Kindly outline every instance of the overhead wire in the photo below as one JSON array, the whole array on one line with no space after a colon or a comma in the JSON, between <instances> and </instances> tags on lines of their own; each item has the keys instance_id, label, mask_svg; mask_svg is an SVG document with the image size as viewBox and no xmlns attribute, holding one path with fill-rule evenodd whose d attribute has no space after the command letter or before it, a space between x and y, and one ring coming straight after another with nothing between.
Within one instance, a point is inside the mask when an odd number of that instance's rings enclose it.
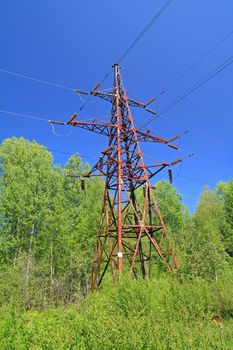
<instances>
[{"instance_id":1,"label":"overhead wire","mask_svg":"<svg viewBox=\"0 0 233 350\"><path fill-rule=\"evenodd\" d=\"M162 93L166 92L166 91L178 81L182 78L195 67L207 57L218 47L228 39L229 39L232 34L233 34L233 30L232 30L226 34L222 39L215 44L207 51L200 57L195 61L182 73L177 76L167 87L162 90Z\"/></svg>"},{"instance_id":2,"label":"overhead wire","mask_svg":"<svg viewBox=\"0 0 233 350\"><path fill-rule=\"evenodd\" d=\"M182 169L183 167L183 163L185 159L183 159L183 160L180 164L178 171L173 180L172 183L174 183L174 182L178 177L182 177L189 180L194 181L208 185L212 187L215 186L215 185L204 180L193 178L182 175L181 174ZM149 156L150 155L144 153L144 156L147 158L156 160L153 158L155 157ZM160 171L165 172L168 170L164 169ZM158 159L155 161L161 162Z\"/></svg>"},{"instance_id":3,"label":"overhead wire","mask_svg":"<svg viewBox=\"0 0 233 350\"><path fill-rule=\"evenodd\" d=\"M67 86L59 84L45 80L40 79L30 76L24 74L18 73L11 71L0 68L0 72L4 73L18 77L29 80L37 82L51 86L63 89L65 90L74 91L74 88Z\"/></svg>"},{"instance_id":4,"label":"overhead wire","mask_svg":"<svg viewBox=\"0 0 233 350\"><path fill-rule=\"evenodd\" d=\"M229 136L233 135L233 130L230 131L230 132L223 136L219 137L221 138L216 139L221 142L222 145L226 142L222 142L220 141L225 140ZM229 104L229 102L223 106L218 109L219 110L215 113L219 113L221 111L225 110L225 109L233 104L233 102L232 100ZM198 148L197 152L206 148L214 141L212 140L211 140L203 146L199 148Z\"/></svg>"},{"instance_id":5,"label":"overhead wire","mask_svg":"<svg viewBox=\"0 0 233 350\"><path fill-rule=\"evenodd\" d=\"M86 107L87 103L91 103L91 98L92 100L93 96L91 93L92 92L90 92L86 100L86 102L85 100L79 109L79 112L84 111L82 110ZM99 86L103 84L111 74L112 73L112 69L108 71L103 77L100 81L99 84Z\"/></svg>"},{"instance_id":6,"label":"overhead wire","mask_svg":"<svg viewBox=\"0 0 233 350\"><path fill-rule=\"evenodd\" d=\"M226 104L226 105L216 112L212 112L207 109L199 104L193 102L185 98L183 100L187 103L194 106L208 114L212 117L216 119L221 119L226 122L232 124L232 122L220 117L220 116L216 114L218 113L224 109L229 105L233 104L233 100L232 102ZM203 118L201 119L192 126L190 127L181 123L178 122L168 117L163 113L164 114L159 116L162 118L168 120L174 124L183 128L187 129L187 130L186 134L198 126L203 120ZM160 88L165 89L161 84L158 84L134 72L130 71L127 68L127 72L141 80ZM170 90L167 90L170 94L176 96L174 97L179 97L179 95ZM209 137L207 137L213 140L214 142L214 139ZM201 133L200 136L202 135Z\"/></svg>"},{"instance_id":7,"label":"overhead wire","mask_svg":"<svg viewBox=\"0 0 233 350\"><path fill-rule=\"evenodd\" d=\"M2 113L10 115L22 117L27 119L31 119L39 121L48 122L48 119L43 118L36 116L34 116L22 113L13 112L4 110L0 110L0 113ZM72 153L68 153L66 152L53 149L50 149L46 147L49 151L59 153L66 155L73 155ZM81 156L81 157L90 159L94 159L95 158L85 155L78 154ZM66 136L68 135L63 135Z\"/></svg>"},{"instance_id":8,"label":"overhead wire","mask_svg":"<svg viewBox=\"0 0 233 350\"><path fill-rule=\"evenodd\" d=\"M22 117L28 119L32 119L40 121L48 122L48 119L43 118L36 116L34 116L22 113L15 112L4 110L0 110L0 113L11 115Z\"/></svg>"},{"instance_id":9,"label":"overhead wire","mask_svg":"<svg viewBox=\"0 0 233 350\"><path fill-rule=\"evenodd\" d=\"M118 63L121 63L137 43L150 28L153 24L160 16L165 10L168 6L173 0L168 0L156 14L144 29L139 35L131 44L118 60ZM172 107L192 92L198 88L222 70L226 68L226 67L233 62L228 60L221 66L219 66L217 71L211 73L202 80L196 84L182 95L177 98L177 99L167 106L165 108L165 112ZM62 88L68 90L74 90L73 88L67 87L59 84L53 83L32 77L21 74L0 69L0 71L6 73L38 82L46 84L52 86ZM32 119L39 120L48 122L46 119L28 115L20 113L6 111L2 110L1 113L10 114ZM80 108L80 111L84 109L85 105L88 103L92 96L90 94L87 100L83 100L81 96L79 96L82 100L83 104ZM213 51L216 47L220 45L219 42L215 47L208 51L201 59L201 60ZM111 73L112 69L104 76L100 83L102 84L107 78ZM188 68L183 74L183 75L187 73L195 65L200 62L200 60ZM224 38L221 42L225 41L232 33L232 32ZM61 153L65 154L69 153L54 150L52 151ZM158 113L159 114L164 113L164 109ZM151 122L149 120L144 126ZM188 157L192 156L191 152ZM187 153L187 151L183 150ZM178 78L175 79L178 80Z\"/></svg>"},{"instance_id":10,"label":"overhead wire","mask_svg":"<svg viewBox=\"0 0 233 350\"><path fill-rule=\"evenodd\" d=\"M48 123L49 119L42 118L37 116L34 116L22 113L15 112L4 110L0 110L0 114L1 113L14 116L18 116L23 118L30 119L34 120L41 121ZM186 150L182 148L179 148L179 150L187 155L186 158L189 158L193 156L197 157L206 161L210 162L215 165L220 166L222 166L222 164L217 163L210 160L206 158L200 156L195 153ZM63 135L66 136L68 135Z\"/></svg>"},{"instance_id":11,"label":"overhead wire","mask_svg":"<svg viewBox=\"0 0 233 350\"><path fill-rule=\"evenodd\" d=\"M194 126L189 127L183 124L177 122L172 119L167 117L163 114L161 117L172 122L177 125L187 129L182 134L181 132L181 136L186 134L196 127L198 125L204 120L202 119L193 125ZM205 138L208 138L210 141L204 146L203 146L196 151L198 152L206 148L210 144L214 142L220 144L220 145L224 145L223 140L227 137L232 135L233 131L226 135L228 136L223 136L217 139L208 137L205 134ZM212 115L217 119L219 119L218 113L233 104L233 100L223 106L215 112L214 113L207 110L198 105L197 106ZM182 151L190 156L194 156L204 160L218 166L222 166L224 164L221 164L211 161L208 159L197 154L196 152L192 153L188 151L180 149ZM131 74L151 84L156 86L161 87L161 85L155 83L150 80L143 77L135 73L130 71ZM195 133L199 134L200 136L204 136L196 131ZM186 102L190 103L194 104L188 100L186 100ZM176 94L170 91L168 91L172 94L176 95ZM227 121L226 119L223 120Z\"/></svg>"},{"instance_id":12,"label":"overhead wire","mask_svg":"<svg viewBox=\"0 0 233 350\"><path fill-rule=\"evenodd\" d=\"M4 110L0 110L0 113L8 114L10 115L24 117L22 118L32 119L45 122L48 122L48 120L44 118L39 117L25 114L23 113L12 112ZM212 185L214 184L210 184L203 180L196 179L192 178L189 178L180 174L182 169L183 163L184 162L182 162L179 169L177 174L173 180L173 182L175 181L177 177L181 177L186 178L190 180L200 182L205 183L208 185L214 186ZM54 149L48 148L47 147L48 151L65 155L71 156L74 154ZM198 155L190 153L187 151L181 149L181 151L183 151L187 153L187 156L182 160L184 161L189 158L193 156L193 155L198 156ZM95 158L87 155L79 154L80 157L92 160Z\"/></svg>"},{"instance_id":13,"label":"overhead wire","mask_svg":"<svg viewBox=\"0 0 233 350\"><path fill-rule=\"evenodd\" d=\"M0 113L9 115L16 116L24 118L29 119L46 122L47 124L51 119L52 118L46 119L38 116L30 115L23 113L16 112L5 110L0 110ZM51 122L50 124L52 127L53 132L55 136L70 136L71 132L66 135L58 134L55 131L54 126ZM92 120L95 118L83 118L86 120ZM103 116L99 118L107 118L107 116ZM105 122L104 119L103 122Z\"/></svg>"},{"instance_id":14,"label":"overhead wire","mask_svg":"<svg viewBox=\"0 0 233 350\"><path fill-rule=\"evenodd\" d=\"M186 176L179 174L178 176L182 178L187 179L192 181L197 182L208 185L212 187L215 187L215 184L209 183L203 180L202 180L195 178Z\"/></svg>"},{"instance_id":15,"label":"overhead wire","mask_svg":"<svg viewBox=\"0 0 233 350\"><path fill-rule=\"evenodd\" d=\"M124 60L129 53L136 45L139 41L146 33L151 27L155 22L162 14L170 4L173 0L167 0L161 8L155 14L146 26L142 31L136 38L123 53L120 57L117 62L119 64Z\"/></svg>"},{"instance_id":16,"label":"overhead wire","mask_svg":"<svg viewBox=\"0 0 233 350\"><path fill-rule=\"evenodd\" d=\"M182 135L186 135L204 120L207 118L203 119L203 118L190 127L181 123L177 122L163 114L159 116L169 121L178 126L185 128L184 132L180 133L180 140L182 136ZM214 143L221 144L219 145L224 145L223 140L227 137L232 135L233 131L232 131L226 136L221 137L216 139L202 134L196 131L195 132L197 135L204 136L210 140L209 142L197 150L197 152L209 146L209 144ZM221 111L225 109L233 104L233 100L224 105L214 113L207 110L199 105L195 104L190 101L186 99L185 101L198 107L202 109L209 114L210 114L217 119L219 119L219 117L217 114ZM158 87L163 88L161 85L154 82L135 73L131 71L127 70L128 72L138 78ZM223 166L223 163L222 165L218 163L211 161L210 160L199 155L195 152L195 153L188 152L184 150L183 150L185 153L190 154L201 159L211 163L218 166ZM176 94L169 90L169 94L170 93L177 96ZM224 121L228 121L225 118ZM145 124L141 124L142 127ZM220 119L224 119L222 118L220 117ZM229 165L224 165L227 166Z\"/></svg>"},{"instance_id":17,"label":"overhead wire","mask_svg":"<svg viewBox=\"0 0 233 350\"><path fill-rule=\"evenodd\" d=\"M21 78L28 80L29 80L46 85L58 88L65 90L74 92L75 89L71 87L56 83L45 80L40 79L27 75L24 74L11 71L0 68L0 72L3 73ZM77 92L78 97L79 97L82 103L86 102L81 95Z\"/></svg>"},{"instance_id":18,"label":"overhead wire","mask_svg":"<svg viewBox=\"0 0 233 350\"><path fill-rule=\"evenodd\" d=\"M50 123L50 125L52 129L53 134L58 137L69 137L72 133L73 129L72 129L66 134L60 134L55 131L55 125L52 123Z\"/></svg>"},{"instance_id":19,"label":"overhead wire","mask_svg":"<svg viewBox=\"0 0 233 350\"><path fill-rule=\"evenodd\" d=\"M71 153L58 150L49 148L46 147L48 151L52 152L66 155L71 156L72 156L76 153ZM94 158L90 156L84 155L78 153L79 156L83 158L94 160Z\"/></svg>"},{"instance_id":20,"label":"overhead wire","mask_svg":"<svg viewBox=\"0 0 233 350\"><path fill-rule=\"evenodd\" d=\"M169 121L175 125L179 126L185 129L184 131L180 133L180 137L183 135L188 134L192 129L198 125L198 123L195 123L195 125L190 127L182 123L175 121L175 120L168 117L167 117L164 113L159 116L162 118ZM219 143L218 139L213 138L209 136L207 136L197 131L195 131L196 134L203 137L204 136L214 142ZM152 82L142 77L137 75L132 72L130 72L131 74L136 76L140 79L147 81L152 84L155 85L159 85L157 84ZM140 122L141 123L137 122L140 124L141 128L145 128L145 124ZM193 105L197 105L193 103L186 99L185 101ZM170 91L170 93L176 96L178 96L178 95ZM196 106L202 109L202 107L198 105ZM212 113L206 110L210 115ZM155 113L158 115L158 112ZM136 99L135 97L132 98ZM218 118L217 116L214 117ZM158 86L162 87L161 86L161 85ZM200 121L199 122L200 124Z\"/></svg>"},{"instance_id":21,"label":"overhead wire","mask_svg":"<svg viewBox=\"0 0 233 350\"><path fill-rule=\"evenodd\" d=\"M229 58L220 65L217 67L203 78L196 83L190 88L185 91L180 95L173 101L159 111L157 115L158 116L166 112L182 100L200 87L219 73L225 69L230 65L233 63L233 56L232 56ZM153 120L154 122L155 117L152 118L143 125L146 126L152 122Z\"/></svg>"},{"instance_id":22,"label":"overhead wire","mask_svg":"<svg viewBox=\"0 0 233 350\"><path fill-rule=\"evenodd\" d=\"M175 95L177 95L168 90L170 89L170 87L174 85L174 83L181 79L182 78L196 66L208 56L218 47L230 37L233 33L233 31L231 31L226 35L212 47L194 62L182 73L175 78L167 87L163 87L160 85L153 82L148 79L144 78L139 75L137 75L138 77L139 78L144 80L162 89L162 90L159 95L161 95L165 93L167 91ZM129 72L135 75L136 77L136 73Z\"/></svg>"},{"instance_id":23,"label":"overhead wire","mask_svg":"<svg viewBox=\"0 0 233 350\"><path fill-rule=\"evenodd\" d=\"M21 113L10 111L4 110L0 110L0 113L4 114L9 115L20 117L28 119L30 119L38 121L42 121L48 123L49 120L47 119L36 116L29 115L27 114ZM71 129L69 133L67 134L58 134L55 130L54 126L51 122L50 125L52 129L53 134L56 136L62 137L66 137L70 136L73 130Z\"/></svg>"},{"instance_id":24,"label":"overhead wire","mask_svg":"<svg viewBox=\"0 0 233 350\"><path fill-rule=\"evenodd\" d=\"M120 64L128 54L143 36L150 28L154 23L162 14L169 5L173 0L167 0L166 2L153 17L143 30L137 37L130 45L127 49L120 57L116 63ZM41 83L60 88L71 91L74 91L75 89L70 87L55 83L43 80L23 74L14 72L8 70L2 69L0 69L0 72L12 75L26 79ZM83 103L79 108L79 112L83 111L83 110L87 104L88 103L89 103L93 96L92 96L90 92L89 95L86 100L83 99L77 91L77 93L79 97ZM112 73L112 69L106 73L100 81L99 86L103 84L110 75Z\"/></svg>"},{"instance_id":25,"label":"overhead wire","mask_svg":"<svg viewBox=\"0 0 233 350\"><path fill-rule=\"evenodd\" d=\"M220 137L219 140L226 140L224 139L228 138L228 136L232 136L233 134L233 130L231 130L231 132L226 135ZM212 142L211 141L207 143L203 146L199 148L198 148L197 152L198 152L208 147Z\"/></svg>"},{"instance_id":26,"label":"overhead wire","mask_svg":"<svg viewBox=\"0 0 233 350\"><path fill-rule=\"evenodd\" d=\"M173 0L167 0L166 2L160 9L153 17L143 30L137 37L130 45L126 50L119 58L117 61L117 64L120 64L125 58L133 48L144 35L150 28L154 23L162 14L168 6ZM99 86L100 86L104 83L111 74L112 73L112 69L105 74L101 80L100 79ZM89 93L89 96L88 96L86 101L83 103L79 109L79 112L83 111L83 110L86 106L86 104L90 101L92 97L91 93Z\"/></svg>"}]
</instances>

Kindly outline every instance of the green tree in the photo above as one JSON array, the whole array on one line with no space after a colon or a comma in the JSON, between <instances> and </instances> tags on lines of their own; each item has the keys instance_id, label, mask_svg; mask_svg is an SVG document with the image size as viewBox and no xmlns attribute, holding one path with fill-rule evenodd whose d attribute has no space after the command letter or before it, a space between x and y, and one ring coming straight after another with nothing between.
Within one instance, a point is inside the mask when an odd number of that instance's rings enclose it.
<instances>
[{"instance_id":1,"label":"green tree","mask_svg":"<svg viewBox=\"0 0 233 350\"><path fill-rule=\"evenodd\" d=\"M22 138L12 138L3 141L0 151L1 186L0 201L2 228L2 239L8 240L8 244L11 248L7 257L12 259L15 264L18 253L27 250L31 240L38 232L49 209L50 209L53 196L52 186L53 182L52 173L52 156L46 149L35 142L29 142Z\"/></svg>"},{"instance_id":2,"label":"green tree","mask_svg":"<svg viewBox=\"0 0 233 350\"><path fill-rule=\"evenodd\" d=\"M1 234L1 260L16 267L18 266L24 275L25 283L26 299L29 299L30 283L33 274L36 270L36 266L39 265L40 253L44 248L43 241L43 232L46 222L54 209L54 199L56 195L57 188L56 183L58 177L52 166L53 159L51 155L46 149L35 142L30 142L22 138L18 139L14 137L3 141L0 151L1 186L0 201L2 227ZM48 237L45 245L50 245L50 232L47 232Z\"/></svg>"},{"instance_id":3,"label":"green tree","mask_svg":"<svg viewBox=\"0 0 233 350\"><path fill-rule=\"evenodd\" d=\"M67 242L67 256L69 261L67 263L67 282L73 291L73 294L77 293L77 286L82 294L86 295L89 287L90 271L91 270L92 258L99 222L103 193L103 183L102 179L85 178L85 180L81 177L66 176L67 174L74 175L79 175L89 172L89 167L87 163L83 165L79 156L75 153L68 161L63 172L63 176L65 207L69 214L69 238ZM84 190L81 185L81 181L84 181Z\"/></svg>"},{"instance_id":4,"label":"green tree","mask_svg":"<svg viewBox=\"0 0 233 350\"><path fill-rule=\"evenodd\" d=\"M218 197L223 205L224 210L224 214L225 224L222 231L223 240L226 252L232 259L233 257L233 180L231 180L227 182L219 182L217 186L216 187L216 192Z\"/></svg>"},{"instance_id":5,"label":"green tree","mask_svg":"<svg viewBox=\"0 0 233 350\"><path fill-rule=\"evenodd\" d=\"M179 237L179 234L182 229L184 225L185 219L188 212L187 208L182 204L182 195L178 194L176 188L163 179L155 185L155 189L154 193L160 210L164 221L168 229L173 232L176 237Z\"/></svg>"},{"instance_id":6,"label":"green tree","mask_svg":"<svg viewBox=\"0 0 233 350\"><path fill-rule=\"evenodd\" d=\"M190 226L190 216L187 209L182 202L182 196L177 192L176 188L164 180L162 180L154 185L154 195L166 227L167 232L174 248L174 252L179 264L182 266L184 264L183 251L183 247L186 236L187 227ZM141 204L143 200L143 192L141 187L137 192L137 199ZM159 268L163 270L164 266L155 254L156 264ZM165 244L169 245L169 241L163 242L165 250L169 248ZM159 241L160 237L160 232L156 232L156 237ZM154 214L153 219L155 224L159 224Z\"/></svg>"},{"instance_id":7,"label":"green tree","mask_svg":"<svg viewBox=\"0 0 233 350\"><path fill-rule=\"evenodd\" d=\"M222 205L214 192L212 192L206 187L200 198L194 218L194 229L190 233L187 241L186 252L186 272L193 277L200 277L213 279L213 278L217 279L220 272L226 268L227 264L227 258L221 236L224 220L224 213Z\"/></svg>"}]
</instances>

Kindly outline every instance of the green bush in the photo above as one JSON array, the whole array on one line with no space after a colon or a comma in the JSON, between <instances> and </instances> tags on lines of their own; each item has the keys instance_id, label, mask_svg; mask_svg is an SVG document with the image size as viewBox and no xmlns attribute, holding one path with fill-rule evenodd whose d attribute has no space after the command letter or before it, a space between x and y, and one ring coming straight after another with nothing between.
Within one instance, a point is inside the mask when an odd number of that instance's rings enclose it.
<instances>
[{"instance_id":1,"label":"green bush","mask_svg":"<svg viewBox=\"0 0 233 350\"><path fill-rule=\"evenodd\" d=\"M126 279L114 286L106 284L103 289L90 295L78 304L67 307L25 311L14 306L2 307L1 311L0 332L0 350L35 350L88 349L93 350L122 349L126 350L139 349L172 349L176 350L185 349L233 349L233 339L232 335L233 321L229 314L224 314L223 310L232 308L233 298L229 298L228 292L224 295L223 288L224 282L219 281L209 284L201 280L180 283L174 278L161 278L157 280L147 281ZM211 319L213 315L218 315L221 320L219 324L214 323Z\"/></svg>"}]
</instances>

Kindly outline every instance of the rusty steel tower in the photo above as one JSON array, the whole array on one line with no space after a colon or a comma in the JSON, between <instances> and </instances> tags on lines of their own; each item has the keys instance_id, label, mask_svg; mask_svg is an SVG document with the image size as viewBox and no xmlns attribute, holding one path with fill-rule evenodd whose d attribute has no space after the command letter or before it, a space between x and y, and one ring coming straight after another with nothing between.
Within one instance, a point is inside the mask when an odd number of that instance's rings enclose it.
<instances>
[{"instance_id":1,"label":"rusty steel tower","mask_svg":"<svg viewBox=\"0 0 233 350\"><path fill-rule=\"evenodd\" d=\"M93 260L91 279L91 286L92 290L100 285L105 274L109 269L115 281L123 271L128 271L135 276L140 275L144 277L151 274L152 263L155 259L160 260L169 272L178 267L178 263L173 251L172 245L155 198L154 189L150 182L151 178L165 168L176 164L183 159L178 159L170 163L164 162L152 165L145 165L139 142L152 142L165 144L170 147L177 149L171 142L176 140L178 136L168 140L152 135L149 131L141 128L137 129L130 111L130 106L141 107L151 113L157 114L147 107L156 99L152 99L145 104L127 97L121 77L119 65L115 63L113 67L114 73L114 87L110 93L99 90L100 83L96 85L90 93L80 90L75 91L79 93L88 94L102 98L111 103L111 116L109 122L102 122L97 119L89 122L77 120L77 112L68 120L67 124L72 126L81 128L104 135L108 138L107 148L101 152L99 160L93 167L89 173L82 175L84 179L93 176L102 176L105 180L105 187L104 191L102 209ZM61 122L49 121L57 124Z\"/></svg>"}]
</instances>

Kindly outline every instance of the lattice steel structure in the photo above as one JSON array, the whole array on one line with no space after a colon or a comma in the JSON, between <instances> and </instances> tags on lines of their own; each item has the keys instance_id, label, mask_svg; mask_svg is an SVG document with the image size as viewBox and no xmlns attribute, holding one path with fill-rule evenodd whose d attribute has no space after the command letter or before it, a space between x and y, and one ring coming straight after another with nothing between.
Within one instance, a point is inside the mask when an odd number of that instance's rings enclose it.
<instances>
[{"instance_id":1,"label":"lattice steel structure","mask_svg":"<svg viewBox=\"0 0 233 350\"><path fill-rule=\"evenodd\" d=\"M131 106L140 107L151 113L157 114L147 106L155 100L153 98L145 104L127 97L123 84L118 63L113 66L114 72L114 87L111 93L97 90L101 84L97 84L90 94L102 98L110 102L112 106L110 122L102 122L95 119L91 122L79 121L76 113L71 117L67 124L104 135L108 138L108 144L106 149L102 151L99 160L87 175L82 177L101 176L105 179L105 185L101 215L93 261L91 280L91 290L99 286L107 270L111 271L114 280L118 278L122 271L128 271L136 276L140 274L144 277L151 274L152 262L158 257L170 273L179 266L173 251L172 245L167 233L166 228L155 198L154 189L149 180L165 168L176 164L183 159L178 159L170 163L164 162L153 165L145 165L139 142L153 142L165 144L173 148L178 149L170 142L177 140L178 136L168 140L152 135L148 130L136 129L130 109ZM89 94L85 91L75 90L79 93Z\"/></svg>"}]
</instances>

